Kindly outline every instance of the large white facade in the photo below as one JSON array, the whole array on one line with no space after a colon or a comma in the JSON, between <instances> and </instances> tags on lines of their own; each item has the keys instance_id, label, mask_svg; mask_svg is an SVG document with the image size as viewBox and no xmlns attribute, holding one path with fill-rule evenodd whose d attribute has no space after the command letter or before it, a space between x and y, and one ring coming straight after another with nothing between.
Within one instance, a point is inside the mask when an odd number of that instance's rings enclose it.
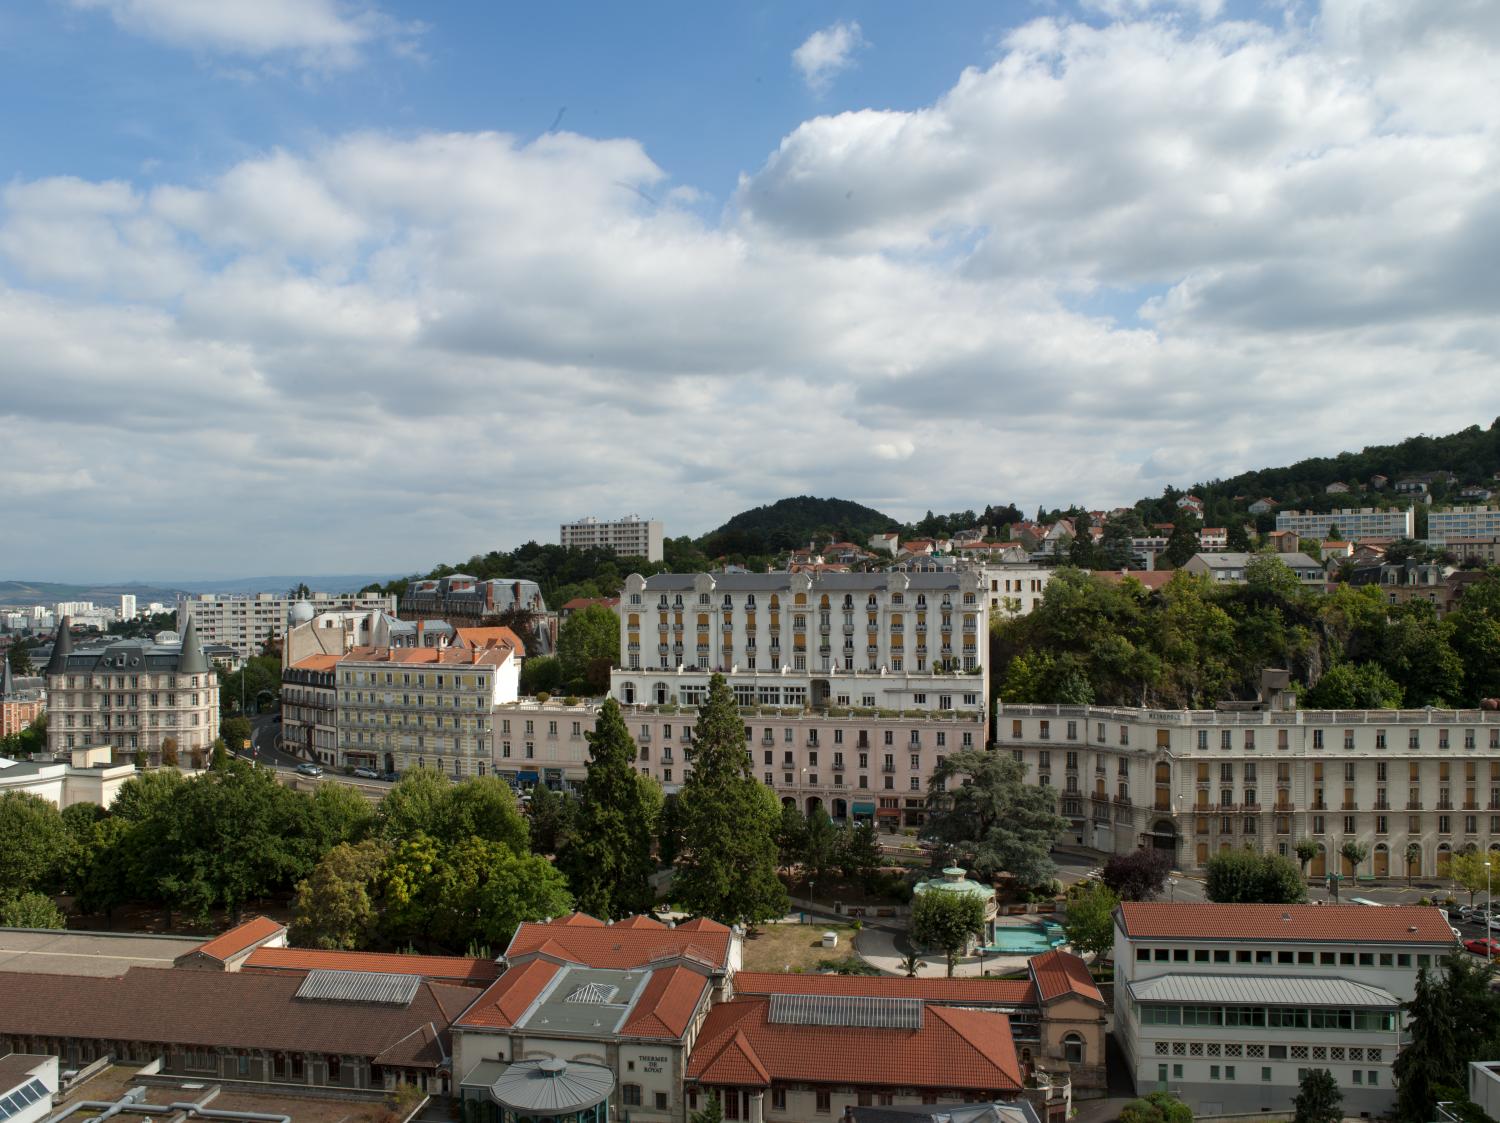
<instances>
[{"instance_id":1,"label":"large white facade","mask_svg":"<svg viewBox=\"0 0 1500 1123\"><path fill-rule=\"evenodd\" d=\"M1446 921L1436 908L1368 908L1357 906L1171 904L1158 902L1124 904L1116 912L1114 959L1116 974L1114 1029L1139 1095L1160 1089L1180 1097L1198 1116L1288 1110L1305 1070L1327 1068L1340 1087L1346 1116L1387 1114L1394 1103L1393 1064L1401 1046L1399 1004L1412 998L1418 970L1432 966L1456 946Z\"/></svg>"},{"instance_id":2,"label":"large white facade","mask_svg":"<svg viewBox=\"0 0 1500 1123\"><path fill-rule=\"evenodd\" d=\"M1295 532L1300 537L1323 539L1332 537L1331 529L1337 527L1339 539L1354 540L1373 537L1412 538L1415 534L1414 512L1410 506L1400 509L1361 508L1357 509L1339 509L1328 512L1296 511L1280 511L1276 517L1276 530Z\"/></svg>"},{"instance_id":3,"label":"large white facade","mask_svg":"<svg viewBox=\"0 0 1500 1123\"><path fill-rule=\"evenodd\" d=\"M1001 704L996 712L995 743L1026 765L1028 782L1048 784L1059 793L1059 811L1071 822L1064 839L1112 853L1126 853L1144 844L1173 850L1179 869L1199 869L1216 851L1245 845L1289 856L1300 838L1311 837L1323 848L1308 870L1315 877L1336 871L1352 877L1404 877L1409 845L1421 851L1411 871L1424 877L1442 874L1452 854L1469 846L1500 849L1500 712L1479 710L1197 711ZM1368 844L1371 856L1354 871L1338 853L1345 840Z\"/></svg>"},{"instance_id":4,"label":"large white facade","mask_svg":"<svg viewBox=\"0 0 1500 1123\"><path fill-rule=\"evenodd\" d=\"M1428 516L1428 542L1442 543L1452 538L1494 538L1500 535L1500 508L1489 506L1459 506L1452 509L1431 511Z\"/></svg>"}]
</instances>

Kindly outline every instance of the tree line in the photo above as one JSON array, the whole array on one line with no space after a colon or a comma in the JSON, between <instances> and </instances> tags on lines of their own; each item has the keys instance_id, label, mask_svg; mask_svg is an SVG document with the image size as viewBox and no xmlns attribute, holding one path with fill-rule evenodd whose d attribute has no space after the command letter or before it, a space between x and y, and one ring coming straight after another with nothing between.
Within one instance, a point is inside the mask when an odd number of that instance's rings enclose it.
<instances>
[{"instance_id":1,"label":"tree line","mask_svg":"<svg viewBox=\"0 0 1500 1123\"><path fill-rule=\"evenodd\" d=\"M1255 698L1265 667L1288 668L1307 708L1381 708L1477 705L1481 699L1500 695L1500 571L1490 571L1465 589L1456 609L1440 619L1429 602L1386 605L1380 587L1339 585L1331 592L1305 588L1274 554L1252 558L1244 585L1218 584L1180 571L1157 592L1129 579L1113 583L1065 566L1055 572L1038 607L1028 615L991 621L991 668L998 695L1006 702L1138 706L1165 708L1212 708L1218 701Z\"/></svg>"}]
</instances>

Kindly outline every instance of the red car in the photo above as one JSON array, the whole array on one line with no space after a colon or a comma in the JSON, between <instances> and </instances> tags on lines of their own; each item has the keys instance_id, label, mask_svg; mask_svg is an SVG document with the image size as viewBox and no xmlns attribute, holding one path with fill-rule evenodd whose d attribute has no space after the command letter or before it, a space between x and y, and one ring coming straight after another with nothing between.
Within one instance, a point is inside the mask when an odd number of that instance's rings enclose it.
<instances>
[{"instance_id":1,"label":"red car","mask_svg":"<svg viewBox=\"0 0 1500 1123\"><path fill-rule=\"evenodd\" d=\"M1491 957L1500 958L1500 941L1493 937L1464 939L1463 945L1466 950L1477 955Z\"/></svg>"}]
</instances>

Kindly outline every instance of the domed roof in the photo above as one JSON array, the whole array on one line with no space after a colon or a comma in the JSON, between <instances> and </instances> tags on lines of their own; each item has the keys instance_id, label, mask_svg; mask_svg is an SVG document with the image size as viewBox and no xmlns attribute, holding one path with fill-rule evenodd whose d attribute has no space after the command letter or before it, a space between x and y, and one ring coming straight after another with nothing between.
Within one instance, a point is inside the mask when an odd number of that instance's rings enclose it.
<instances>
[{"instance_id":1,"label":"domed roof","mask_svg":"<svg viewBox=\"0 0 1500 1123\"><path fill-rule=\"evenodd\" d=\"M309 622L314 618L315 611L311 603L305 600L300 600L291 607L289 614L290 625L295 626Z\"/></svg>"},{"instance_id":2,"label":"domed roof","mask_svg":"<svg viewBox=\"0 0 1500 1123\"><path fill-rule=\"evenodd\" d=\"M549 1058L512 1063L491 1088L491 1097L506 1107L525 1115L559 1116L580 1112L607 1099L613 1090L615 1082L613 1073L607 1068L591 1063Z\"/></svg>"},{"instance_id":3,"label":"domed roof","mask_svg":"<svg viewBox=\"0 0 1500 1123\"><path fill-rule=\"evenodd\" d=\"M948 867L941 872L944 876L917 883L914 887L914 893L935 892L966 894L988 899L995 897L995 891L992 887L973 881L967 880L964 869L957 867Z\"/></svg>"}]
</instances>

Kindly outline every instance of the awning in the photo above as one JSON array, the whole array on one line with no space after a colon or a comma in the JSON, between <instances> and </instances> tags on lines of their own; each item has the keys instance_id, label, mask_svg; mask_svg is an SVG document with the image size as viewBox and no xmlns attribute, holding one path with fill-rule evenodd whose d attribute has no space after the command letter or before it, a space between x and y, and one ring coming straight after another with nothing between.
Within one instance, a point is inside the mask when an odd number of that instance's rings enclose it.
<instances>
[{"instance_id":1,"label":"awning","mask_svg":"<svg viewBox=\"0 0 1500 1123\"><path fill-rule=\"evenodd\" d=\"M522 770L516 776L519 781L525 781L538 782L540 778L538 771L528 771Z\"/></svg>"},{"instance_id":2,"label":"awning","mask_svg":"<svg viewBox=\"0 0 1500 1123\"><path fill-rule=\"evenodd\" d=\"M899 808L880 808L876 814L880 817L894 817L899 818L901 813Z\"/></svg>"},{"instance_id":3,"label":"awning","mask_svg":"<svg viewBox=\"0 0 1500 1123\"><path fill-rule=\"evenodd\" d=\"M877 809L873 802L865 802L855 801L852 805L852 813L858 815L873 815Z\"/></svg>"}]
</instances>

